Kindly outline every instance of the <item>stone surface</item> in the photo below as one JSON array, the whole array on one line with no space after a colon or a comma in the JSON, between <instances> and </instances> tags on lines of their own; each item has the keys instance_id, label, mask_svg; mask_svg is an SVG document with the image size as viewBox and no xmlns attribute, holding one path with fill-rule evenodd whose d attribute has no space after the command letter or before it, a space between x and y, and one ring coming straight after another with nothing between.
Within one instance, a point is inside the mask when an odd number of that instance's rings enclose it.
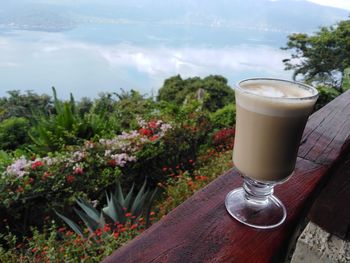
<instances>
[{"instance_id":1,"label":"stone surface","mask_svg":"<svg viewBox=\"0 0 350 263\"><path fill-rule=\"evenodd\" d=\"M322 229L316 225L310 222L306 227L297 242L296 248L292 258L291 263L302 263L306 262L311 263L350 263L350 242L341 239L334 235L330 234Z\"/></svg>"}]
</instances>

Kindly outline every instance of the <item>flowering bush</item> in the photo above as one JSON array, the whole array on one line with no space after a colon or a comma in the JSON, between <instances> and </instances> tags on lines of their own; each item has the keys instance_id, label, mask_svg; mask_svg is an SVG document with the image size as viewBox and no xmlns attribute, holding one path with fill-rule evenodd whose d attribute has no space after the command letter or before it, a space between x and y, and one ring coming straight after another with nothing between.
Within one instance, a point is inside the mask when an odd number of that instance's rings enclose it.
<instances>
[{"instance_id":1,"label":"flowering bush","mask_svg":"<svg viewBox=\"0 0 350 263\"><path fill-rule=\"evenodd\" d=\"M212 135L212 142L215 147L220 148L232 149L232 148L234 144L235 129L233 128L225 128L216 132Z\"/></svg>"},{"instance_id":2,"label":"flowering bush","mask_svg":"<svg viewBox=\"0 0 350 263\"><path fill-rule=\"evenodd\" d=\"M1 212L0 219L10 219L11 227L14 232L21 233L27 232L30 225L42 225L43 217L52 216L52 208L63 210L73 204L77 197L93 200L101 200L106 190L110 190L111 186L119 179L123 182L138 177L138 182L144 182L144 167L149 165L148 160L144 158L146 152L152 147L156 149L163 144L162 139L173 129L171 125L160 120L152 120L148 122L139 119L140 128L129 132L125 132L112 139L102 139L98 142L86 141L84 145L72 148L66 152L41 158L35 156L30 159L23 156L17 159L2 172L0 182L3 188L0 192L0 207ZM163 154L158 149L155 154Z\"/></svg>"}]
</instances>

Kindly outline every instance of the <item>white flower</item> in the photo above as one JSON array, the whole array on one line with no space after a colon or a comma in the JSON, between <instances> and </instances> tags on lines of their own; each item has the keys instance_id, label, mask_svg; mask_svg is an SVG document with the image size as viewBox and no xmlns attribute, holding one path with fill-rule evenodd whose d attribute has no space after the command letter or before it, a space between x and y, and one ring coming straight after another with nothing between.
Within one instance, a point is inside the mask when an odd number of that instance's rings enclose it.
<instances>
[{"instance_id":1,"label":"white flower","mask_svg":"<svg viewBox=\"0 0 350 263\"><path fill-rule=\"evenodd\" d=\"M29 165L30 167L30 162L28 162L24 156L22 156L13 163L6 168L6 172L9 174L15 175L21 178L27 173L25 170Z\"/></svg>"},{"instance_id":2,"label":"white flower","mask_svg":"<svg viewBox=\"0 0 350 263\"><path fill-rule=\"evenodd\" d=\"M117 166L124 167L127 162L134 162L136 161L136 157L134 156L129 156L129 155L125 153L123 153L119 154L111 155L111 157L114 161L115 160Z\"/></svg>"}]
</instances>

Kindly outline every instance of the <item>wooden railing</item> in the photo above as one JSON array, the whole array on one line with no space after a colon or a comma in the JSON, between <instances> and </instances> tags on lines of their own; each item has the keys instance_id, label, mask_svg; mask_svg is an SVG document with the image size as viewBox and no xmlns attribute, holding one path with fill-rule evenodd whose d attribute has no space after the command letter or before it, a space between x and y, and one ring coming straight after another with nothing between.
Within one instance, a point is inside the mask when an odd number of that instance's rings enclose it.
<instances>
[{"instance_id":1,"label":"wooden railing","mask_svg":"<svg viewBox=\"0 0 350 263\"><path fill-rule=\"evenodd\" d=\"M224 201L226 194L231 190L242 185L242 180L237 171L232 169L211 183L175 209L164 218L123 247L116 251L109 257L105 259L104 263L117 262L133 262L137 263L150 262L172 262L176 263L215 262L283 262L289 251L290 245L295 240L299 225L305 218L313 202L321 190L325 186L342 157L350 148L350 90L337 98L311 116L307 124L299 151L295 174L286 182L276 187L275 193L285 205L288 213L285 223L281 226L272 230L259 230L248 227L231 218L226 211ZM317 218L317 214L312 215Z\"/></svg>"}]
</instances>

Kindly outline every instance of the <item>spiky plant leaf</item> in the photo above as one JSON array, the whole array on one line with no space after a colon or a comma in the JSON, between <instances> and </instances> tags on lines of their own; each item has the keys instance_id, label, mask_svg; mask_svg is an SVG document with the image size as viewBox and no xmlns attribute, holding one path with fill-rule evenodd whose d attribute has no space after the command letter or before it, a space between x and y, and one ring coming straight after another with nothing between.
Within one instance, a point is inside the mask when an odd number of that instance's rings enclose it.
<instances>
[{"instance_id":1,"label":"spiky plant leaf","mask_svg":"<svg viewBox=\"0 0 350 263\"><path fill-rule=\"evenodd\" d=\"M131 189L130 188L129 192L126 197L123 204L121 205L124 207L129 211L131 208L131 204L132 206L131 200L133 195L134 185L135 185L133 182Z\"/></svg>"},{"instance_id":2,"label":"spiky plant leaf","mask_svg":"<svg viewBox=\"0 0 350 263\"><path fill-rule=\"evenodd\" d=\"M130 212L135 216L138 216L142 214L146 198L148 197L149 193L147 190L146 192L144 192L140 199L136 202L138 203L134 202L132 208ZM136 201L136 199L134 200Z\"/></svg>"},{"instance_id":3,"label":"spiky plant leaf","mask_svg":"<svg viewBox=\"0 0 350 263\"><path fill-rule=\"evenodd\" d=\"M106 224L104 216L102 212L100 214L99 224L98 227L101 228L103 228L105 225Z\"/></svg>"},{"instance_id":4,"label":"spiky plant leaf","mask_svg":"<svg viewBox=\"0 0 350 263\"><path fill-rule=\"evenodd\" d=\"M117 183L116 192L115 190L115 195L117 198L119 202L122 206L124 206L124 202L125 200L123 194L121 185L119 181Z\"/></svg>"},{"instance_id":5,"label":"spiky plant leaf","mask_svg":"<svg viewBox=\"0 0 350 263\"><path fill-rule=\"evenodd\" d=\"M150 219L150 214L152 205L158 191L158 190L157 186L152 193L150 198L149 199L144 212L145 212L146 218L145 222L146 224L146 229L149 225L150 221L149 217Z\"/></svg>"},{"instance_id":6,"label":"spiky plant leaf","mask_svg":"<svg viewBox=\"0 0 350 263\"><path fill-rule=\"evenodd\" d=\"M126 220L125 213L125 212L122 205L118 202L117 198L112 194L111 195L111 199L110 197L111 203L111 204L114 208L114 210L116 214L117 220L115 221L119 221L119 222L124 224Z\"/></svg>"},{"instance_id":7,"label":"spiky plant leaf","mask_svg":"<svg viewBox=\"0 0 350 263\"><path fill-rule=\"evenodd\" d=\"M142 186L134 200L130 211L135 211L137 207L138 206L139 206L141 201L143 197L146 186L146 180L145 180Z\"/></svg>"},{"instance_id":8,"label":"spiky plant leaf","mask_svg":"<svg viewBox=\"0 0 350 263\"><path fill-rule=\"evenodd\" d=\"M119 221L119 222L123 223L123 221L124 215L122 206L120 205L112 193L110 198L106 192L107 205L108 206L103 209L103 212L107 215L115 222Z\"/></svg>"},{"instance_id":9,"label":"spiky plant leaf","mask_svg":"<svg viewBox=\"0 0 350 263\"><path fill-rule=\"evenodd\" d=\"M70 226L72 230L83 238L85 238L85 237L82 230L81 229L77 224L68 218L64 216L56 211L55 212L56 214Z\"/></svg>"},{"instance_id":10,"label":"spiky plant leaf","mask_svg":"<svg viewBox=\"0 0 350 263\"><path fill-rule=\"evenodd\" d=\"M96 221L85 213L81 211L74 208L75 213L79 216L88 228L91 233L94 233L98 227L99 225L99 221Z\"/></svg>"},{"instance_id":11,"label":"spiky plant leaf","mask_svg":"<svg viewBox=\"0 0 350 263\"><path fill-rule=\"evenodd\" d=\"M91 204L84 200L80 198L76 201L79 206L84 210L87 215L95 221L98 222L100 215L100 214Z\"/></svg>"}]
</instances>

